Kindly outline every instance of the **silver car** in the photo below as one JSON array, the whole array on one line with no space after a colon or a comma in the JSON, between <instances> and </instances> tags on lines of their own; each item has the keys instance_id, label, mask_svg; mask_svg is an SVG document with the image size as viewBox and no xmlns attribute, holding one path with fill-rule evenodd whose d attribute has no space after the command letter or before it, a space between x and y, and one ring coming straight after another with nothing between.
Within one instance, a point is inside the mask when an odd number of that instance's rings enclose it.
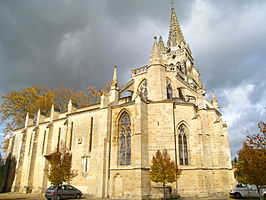
<instances>
[{"instance_id":1,"label":"silver car","mask_svg":"<svg viewBox=\"0 0 266 200\"><path fill-rule=\"evenodd\" d=\"M52 200L54 199L58 200L63 199L68 199L73 198L77 199L81 198L82 194L82 192L76 188L70 185L55 185L57 186L52 186L47 189L45 195L45 196L48 200Z\"/></svg>"},{"instance_id":2,"label":"silver car","mask_svg":"<svg viewBox=\"0 0 266 200\"><path fill-rule=\"evenodd\" d=\"M258 198L259 196L259 194L255 185L251 185L237 184L236 186L232 188L230 192L230 196L240 199L241 198ZM264 189L260 189L261 196L266 197L266 190Z\"/></svg>"}]
</instances>

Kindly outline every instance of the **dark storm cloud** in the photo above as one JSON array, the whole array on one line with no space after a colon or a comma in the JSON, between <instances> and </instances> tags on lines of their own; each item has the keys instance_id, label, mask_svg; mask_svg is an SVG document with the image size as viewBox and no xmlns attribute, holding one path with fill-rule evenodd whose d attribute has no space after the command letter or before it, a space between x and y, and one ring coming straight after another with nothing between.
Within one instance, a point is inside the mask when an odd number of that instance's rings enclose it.
<instances>
[{"instance_id":1,"label":"dark storm cloud","mask_svg":"<svg viewBox=\"0 0 266 200\"><path fill-rule=\"evenodd\" d=\"M59 83L63 83L70 87L80 88L95 85L99 87L104 85L106 81L111 79L113 66L118 65L120 74L129 74L129 70L147 62L152 42L152 38L155 33L153 29L160 29L159 26L166 31L168 27L169 10L170 4L160 1L116 1L111 1L1 1L0 12L0 20L1 31L0 40L1 64L2 77L1 78L2 93L25 86L29 86L36 81L46 85L55 86ZM177 7L191 8L193 0L189 3L178 3ZM187 16L186 12L182 9L176 9L184 19ZM153 28L148 27L154 24ZM123 79L131 79L128 77Z\"/></svg>"},{"instance_id":2,"label":"dark storm cloud","mask_svg":"<svg viewBox=\"0 0 266 200\"><path fill-rule=\"evenodd\" d=\"M60 83L76 88L85 88L92 85L103 87L107 81L111 79L114 64L118 66L118 75L120 84L130 80L130 73L132 69L147 64L152 46L153 36L162 35L166 44L168 34L170 11L170 1L160 0L133 0L129 1L117 0L81 0L77 1L33 0L15 1L1 0L0 8L0 94L4 94L11 90L29 86L37 82L54 88ZM201 0L187 1L175 0L175 9L185 36L186 41L190 44L195 60L195 64L200 70L203 81L209 93L214 88L220 101L221 111L230 122L229 132L234 153L241 145L239 138L243 139L245 130L255 131L256 127L247 125L251 123L256 124L259 119L266 116L262 114L256 115L266 104L265 80L266 68L265 60L266 50L266 29L264 25L266 17L266 1L231 0L219 1ZM235 96L243 97L246 101L233 97ZM236 128L244 124L241 131ZM247 88L246 93L240 93Z\"/></svg>"}]
</instances>

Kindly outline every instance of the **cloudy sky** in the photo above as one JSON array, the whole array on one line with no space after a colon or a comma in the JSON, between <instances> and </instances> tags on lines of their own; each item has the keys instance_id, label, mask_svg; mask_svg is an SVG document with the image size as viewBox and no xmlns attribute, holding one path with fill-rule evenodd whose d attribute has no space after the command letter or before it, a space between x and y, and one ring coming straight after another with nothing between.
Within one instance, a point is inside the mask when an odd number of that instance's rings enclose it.
<instances>
[{"instance_id":1,"label":"cloudy sky","mask_svg":"<svg viewBox=\"0 0 266 200\"><path fill-rule=\"evenodd\" d=\"M83 89L89 86L103 87L112 77L113 66L117 64L120 85L130 80L131 69L147 64L154 36L162 35L167 42L170 13L170 0L48 0L0 0L0 96L11 90L31 86L34 82L53 87L61 83L68 87ZM266 60L266 1L260 0L225 0L221 1L201 0L175 0L175 7L186 41L190 44L196 65L199 69L208 94L214 89L219 100L220 109L229 126L229 133L232 156L239 150L247 132L257 132L257 122L265 119L266 95Z\"/></svg>"}]
</instances>

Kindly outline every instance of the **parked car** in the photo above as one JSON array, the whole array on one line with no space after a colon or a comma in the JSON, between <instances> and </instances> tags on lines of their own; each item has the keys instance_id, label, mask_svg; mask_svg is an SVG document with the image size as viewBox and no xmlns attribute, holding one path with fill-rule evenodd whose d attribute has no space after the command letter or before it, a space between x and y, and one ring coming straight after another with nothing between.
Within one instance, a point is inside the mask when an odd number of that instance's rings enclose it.
<instances>
[{"instance_id":1,"label":"parked car","mask_svg":"<svg viewBox=\"0 0 266 200\"><path fill-rule=\"evenodd\" d=\"M55 185L57 186L52 186L47 189L45 193L45 197L49 200L56 199L56 200L65 199L69 199L73 198L77 199L81 198L82 194L82 192L76 188L70 185Z\"/></svg>"},{"instance_id":2,"label":"parked car","mask_svg":"<svg viewBox=\"0 0 266 200\"><path fill-rule=\"evenodd\" d=\"M230 192L230 196L240 199L241 198L258 198L259 196L259 194L257 190L256 185L251 185L237 184L236 186L232 188ZM260 191L262 196L266 198L266 191L265 187L263 190L261 187Z\"/></svg>"}]
</instances>

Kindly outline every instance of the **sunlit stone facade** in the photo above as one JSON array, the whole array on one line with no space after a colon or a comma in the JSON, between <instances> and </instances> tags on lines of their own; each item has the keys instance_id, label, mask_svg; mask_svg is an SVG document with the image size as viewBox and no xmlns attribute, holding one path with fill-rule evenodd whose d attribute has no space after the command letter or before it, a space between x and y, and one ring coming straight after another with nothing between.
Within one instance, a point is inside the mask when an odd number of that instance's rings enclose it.
<instances>
[{"instance_id":1,"label":"sunlit stone facade","mask_svg":"<svg viewBox=\"0 0 266 200\"><path fill-rule=\"evenodd\" d=\"M233 177L228 138L227 125L222 121L217 100L213 92L210 102L206 99L204 89L190 49L184 38L175 14L174 8L172 8L169 35L167 45L164 44L162 37L155 38L148 65L132 70L132 80L122 87L118 87L115 68L110 92L101 96L101 103L78 109L69 102L68 111L63 113L56 111L52 106L50 117L45 117L39 112L35 123L28 117L26 118L25 127L14 131L9 147L9 152L13 159L10 165L7 185L12 191L33 192L42 192L50 185L47 176L49 165L44 157L65 143L73 158L73 169L79 173L70 183L91 196L100 197L144 199L142 198L159 197L161 184L152 183L149 178L149 172L152 157L157 150L167 149L171 156L182 170L182 174L176 183L167 185L172 188L172 195L177 193L182 196L205 196L215 193L228 193L229 189L233 182Z\"/></svg>"}]
</instances>

